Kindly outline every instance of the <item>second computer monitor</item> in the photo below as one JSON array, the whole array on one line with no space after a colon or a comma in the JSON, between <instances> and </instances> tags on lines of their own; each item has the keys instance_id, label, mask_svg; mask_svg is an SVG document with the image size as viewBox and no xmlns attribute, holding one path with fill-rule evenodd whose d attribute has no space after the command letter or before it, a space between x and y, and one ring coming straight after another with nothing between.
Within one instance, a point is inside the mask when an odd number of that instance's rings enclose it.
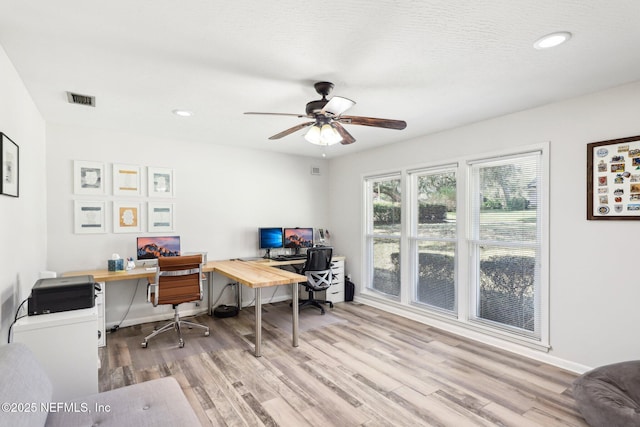
<instances>
[{"instance_id":1,"label":"second computer monitor","mask_svg":"<svg viewBox=\"0 0 640 427\"><path fill-rule=\"evenodd\" d=\"M297 254L301 248L309 248L313 247L313 237L314 233L313 228L284 228L284 248L290 248L294 249Z\"/></svg>"}]
</instances>

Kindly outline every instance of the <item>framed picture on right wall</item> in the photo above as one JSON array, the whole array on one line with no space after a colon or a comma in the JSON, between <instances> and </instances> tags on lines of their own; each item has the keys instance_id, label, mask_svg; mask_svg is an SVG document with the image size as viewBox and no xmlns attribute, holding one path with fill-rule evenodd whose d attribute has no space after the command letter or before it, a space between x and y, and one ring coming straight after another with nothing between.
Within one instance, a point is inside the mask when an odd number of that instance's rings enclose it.
<instances>
[{"instance_id":1,"label":"framed picture on right wall","mask_svg":"<svg viewBox=\"0 0 640 427\"><path fill-rule=\"evenodd\" d=\"M587 220L640 220L640 136L622 138L596 142L587 144Z\"/></svg>"}]
</instances>

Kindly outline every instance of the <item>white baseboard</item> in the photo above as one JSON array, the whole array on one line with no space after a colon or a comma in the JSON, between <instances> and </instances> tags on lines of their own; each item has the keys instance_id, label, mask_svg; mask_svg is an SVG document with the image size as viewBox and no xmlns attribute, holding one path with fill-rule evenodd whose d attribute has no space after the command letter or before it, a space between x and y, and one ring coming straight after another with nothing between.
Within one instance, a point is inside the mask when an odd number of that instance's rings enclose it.
<instances>
[{"instance_id":1,"label":"white baseboard","mask_svg":"<svg viewBox=\"0 0 640 427\"><path fill-rule=\"evenodd\" d=\"M142 317L128 318L124 319L119 326L121 328L141 324L162 321L169 321L174 318L174 312L172 311L165 312ZM207 312L206 307L201 306L188 309L180 310L180 316L185 318L205 313ZM106 329L108 330L117 325L120 322L106 322Z\"/></svg>"}]
</instances>

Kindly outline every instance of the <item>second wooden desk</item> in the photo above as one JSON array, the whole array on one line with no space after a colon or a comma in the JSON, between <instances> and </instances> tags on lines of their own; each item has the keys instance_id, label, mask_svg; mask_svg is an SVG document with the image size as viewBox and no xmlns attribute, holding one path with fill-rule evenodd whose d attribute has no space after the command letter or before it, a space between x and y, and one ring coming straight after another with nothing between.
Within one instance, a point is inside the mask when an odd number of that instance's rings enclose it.
<instances>
[{"instance_id":1,"label":"second wooden desk","mask_svg":"<svg viewBox=\"0 0 640 427\"><path fill-rule=\"evenodd\" d=\"M207 270L219 273L255 290L255 357L261 357L262 312L261 289L267 287L290 284L292 285L292 346L298 347L298 283L306 281L306 277L296 273L264 265L257 262L234 260L226 261L213 261L206 264Z\"/></svg>"}]
</instances>

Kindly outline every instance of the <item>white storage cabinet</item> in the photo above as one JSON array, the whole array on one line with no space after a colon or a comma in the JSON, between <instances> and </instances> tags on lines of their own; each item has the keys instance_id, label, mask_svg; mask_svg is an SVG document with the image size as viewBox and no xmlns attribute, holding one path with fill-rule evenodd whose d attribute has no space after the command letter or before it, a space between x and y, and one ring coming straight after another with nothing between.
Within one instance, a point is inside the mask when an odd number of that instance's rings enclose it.
<instances>
[{"instance_id":1,"label":"white storage cabinet","mask_svg":"<svg viewBox=\"0 0 640 427\"><path fill-rule=\"evenodd\" d=\"M53 385L53 401L66 401L98 392L98 348L96 344L97 318L97 307L31 316L20 318L13 326L13 342L21 342L31 349L35 356L47 373Z\"/></svg>"},{"instance_id":2,"label":"white storage cabinet","mask_svg":"<svg viewBox=\"0 0 640 427\"><path fill-rule=\"evenodd\" d=\"M331 268L333 277L331 286L326 291L326 299L334 303L343 302L345 299L345 262L344 257L335 257L332 259Z\"/></svg>"}]
</instances>

